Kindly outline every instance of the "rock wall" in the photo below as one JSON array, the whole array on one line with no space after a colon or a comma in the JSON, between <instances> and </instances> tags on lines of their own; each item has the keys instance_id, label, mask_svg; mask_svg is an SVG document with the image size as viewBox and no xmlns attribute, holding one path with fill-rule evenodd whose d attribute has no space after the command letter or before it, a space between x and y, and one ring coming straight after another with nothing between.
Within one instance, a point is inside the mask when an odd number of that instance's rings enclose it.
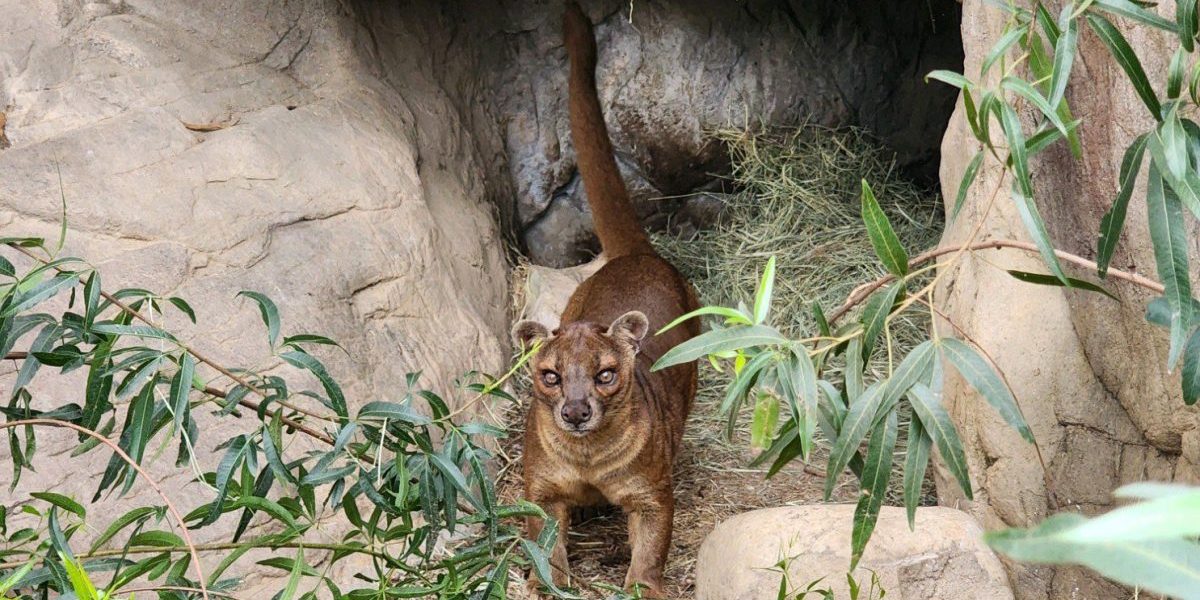
<instances>
[{"instance_id":1,"label":"rock wall","mask_svg":"<svg viewBox=\"0 0 1200 600\"><path fill-rule=\"evenodd\" d=\"M1166 333L1146 323L1143 315L1152 293L1114 282L1106 286L1121 299L1119 303L1099 295L1021 284L1002 269L1046 272L1038 257L1010 251L988 251L951 268L937 293L944 312L989 352L1006 374L1035 433L1048 471L1045 475L1034 448L1021 440L962 380L948 377L945 398L968 446L976 501L967 503L946 471L938 473L941 503L965 508L981 519L986 529L1031 525L1050 512L1047 480L1062 509L1094 514L1112 506L1111 490L1126 482L1148 480L1196 482L1200 477L1200 441L1196 410L1182 404L1178 375L1165 372ZM1100 218L1115 197L1121 156L1131 140L1154 125L1125 76L1093 33L1084 26L1067 96L1076 115L1084 119L1079 131L1084 150L1083 160L1073 158L1064 143L1046 152L1031 165L1040 209L1058 248L1087 257L1094 257ZM1128 598L1128 593L1084 571L1010 565L1019 598ZM1144 173L1131 201L1125 230L1112 266L1153 276L1155 267L1147 229ZM981 61L1001 34L1006 15L985 3L965 3L962 27L967 74L978 74ZM954 199L965 166L978 148L959 105L943 141L941 177L946 198ZM1120 24L1158 90L1164 89L1166 67L1176 42L1163 33ZM994 166L981 172L967 199L967 208L946 232L943 244L965 240L997 184L1000 172ZM982 237L1028 239L1006 189L1002 190L982 230ZM1197 225L1189 218L1195 279ZM1162 2L1156 10L1173 20L1173 5ZM1033 121L1027 106L1022 118Z\"/></svg>"},{"instance_id":2,"label":"rock wall","mask_svg":"<svg viewBox=\"0 0 1200 600\"><path fill-rule=\"evenodd\" d=\"M452 73L421 52L436 34L437 21L386 20L367 26L368 10L334 2L192 2L185 0L138 0L91 3L3 0L0 11L0 108L6 112L9 147L0 151L0 235L58 236L60 167L70 229L65 253L86 257L103 271L106 287L135 286L187 298L198 310L202 334L175 313L164 322L224 365L271 367L265 334L254 306L233 296L242 288L263 292L280 304L285 332L317 332L338 339L348 352L320 352L354 404L401 395L408 371L424 370L426 381L443 386L469 368L496 372L508 362L506 269L494 195L505 188L487 181L491 158L480 150L488 139L472 130L469 96L438 81ZM40 435L37 474L27 473L18 491L2 500L9 506L30 491L53 489L80 499L90 498L108 455L95 451L86 462L68 457L75 436L47 430ZM171 448L151 468L185 510L210 497L186 469L174 469ZM77 401L81 382L45 372L35 395L46 403ZM109 501L91 509L99 531L128 505ZM228 538L234 525L227 520L200 533L203 539ZM128 503L158 503L143 485L135 485ZM200 456L225 436L204 432ZM0 387L11 385L12 362L0 366ZM188 124L215 124L215 132L194 131Z\"/></svg>"}]
</instances>

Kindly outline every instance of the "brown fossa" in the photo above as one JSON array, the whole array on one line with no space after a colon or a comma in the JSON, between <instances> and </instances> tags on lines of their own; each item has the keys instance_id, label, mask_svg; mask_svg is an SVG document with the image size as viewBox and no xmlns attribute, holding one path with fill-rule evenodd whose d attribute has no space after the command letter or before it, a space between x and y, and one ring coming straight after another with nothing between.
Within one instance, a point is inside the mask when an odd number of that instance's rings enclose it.
<instances>
[{"instance_id":1,"label":"brown fossa","mask_svg":"<svg viewBox=\"0 0 1200 600\"><path fill-rule=\"evenodd\" d=\"M577 4L568 2L564 19L564 40L570 62L569 107L572 136L594 224L607 263L575 290L562 314L559 328L553 331L535 321L521 321L513 327L514 342L526 348L540 342L540 349L530 362L534 397L527 415L524 448L525 495L559 522L559 534L550 559L555 585L568 585L567 532L571 508L613 504L628 514L631 561L625 583L627 590L640 583L645 597L664 598L663 572L670 546L674 507L672 467L696 390L697 366L692 362L653 373L650 368L666 351L699 333L695 319L655 337L646 335L699 306L688 280L653 250L632 206L617 167L596 90L595 73L597 51L592 26ZM530 518L527 534L535 540L543 528L542 519ZM536 575L530 574L531 585L536 586Z\"/></svg>"}]
</instances>

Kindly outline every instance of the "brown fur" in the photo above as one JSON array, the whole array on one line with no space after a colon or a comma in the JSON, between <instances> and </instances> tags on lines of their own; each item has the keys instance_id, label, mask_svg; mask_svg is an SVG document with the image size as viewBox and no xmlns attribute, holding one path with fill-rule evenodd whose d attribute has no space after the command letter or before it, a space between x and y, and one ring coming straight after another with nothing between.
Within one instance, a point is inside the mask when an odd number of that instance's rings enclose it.
<instances>
[{"instance_id":1,"label":"brown fur","mask_svg":"<svg viewBox=\"0 0 1200 600\"><path fill-rule=\"evenodd\" d=\"M638 220L616 166L595 87L596 48L591 24L576 3L567 3L563 32L570 61L570 112L572 135L596 230L608 263L578 287L561 316L561 326L552 333L536 322L523 321L514 326L514 339L523 346L542 341L541 349L531 361L535 398L527 415L524 454L526 497L540 505L560 523L560 532L552 556L555 584L567 583L566 533L571 508L611 502L629 515L629 537L632 558L625 585L641 584L648 587L648 597L663 597L663 571L670 546L673 512L672 467L696 390L696 365L691 363L652 373L650 367L664 352L699 333L695 320L658 336L645 336L699 305L690 284L653 250ZM537 537L543 525L540 519L529 519L529 536Z\"/></svg>"}]
</instances>

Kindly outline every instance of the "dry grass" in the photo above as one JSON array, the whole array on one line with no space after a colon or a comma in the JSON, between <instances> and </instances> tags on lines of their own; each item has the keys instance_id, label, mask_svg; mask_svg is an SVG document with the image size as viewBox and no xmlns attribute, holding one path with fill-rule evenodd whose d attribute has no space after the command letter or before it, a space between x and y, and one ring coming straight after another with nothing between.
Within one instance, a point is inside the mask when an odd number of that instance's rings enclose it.
<instances>
[{"instance_id":1,"label":"dry grass","mask_svg":"<svg viewBox=\"0 0 1200 600\"><path fill-rule=\"evenodd\" d=\"M733 161L732 183L740 191L727 197L720 224L687 238L655 236L655 244L695 285L704 303L729 305L749 300L768 256L777 256L777 275L773 322L797 338L814 330L809 306L816 301L827 307L838 305L854 287L883 273L866 236L859 213L860 180L869 181L903 242L911 249L931 247L940 231L941 206L936 196L907 183L896 173L891 157L858 131L830 131L806 126L802 129L753 134L739 131L720 131L716 135L728 145ZM767 481L764 469L747 468L754 454L749 448L747 414L731 440L724 439L724 417L716 413L728 377L702 364L701 387L675 471L677 506L671 560L666 571L672 597L692 598L694 562L701 542L717 523L733 515L763 507L822 502L823 478L806 472L798 460ZM629 559L624 516L616 511L572 524L568 546L574 575L582 581L621 584ZM515 462L505 465L499 491L506 500L518 498L522 487L519 473L521 418L516 410L509 418L511 436L502 453ZM926 320L917 317L896 321L892 339L901 354L925 336ZM833 501L853 501L858 491L852 477L841 476ZM827 454L821 446L811 464L823 469ZM897 476L888 503L898 503L900 482ZM603 593L583 587L585 597L606 597ZM903 429L907 430L907 415L901 415ZM826 376L836 376L836 365Z\"/></svg>"}]
</instances>

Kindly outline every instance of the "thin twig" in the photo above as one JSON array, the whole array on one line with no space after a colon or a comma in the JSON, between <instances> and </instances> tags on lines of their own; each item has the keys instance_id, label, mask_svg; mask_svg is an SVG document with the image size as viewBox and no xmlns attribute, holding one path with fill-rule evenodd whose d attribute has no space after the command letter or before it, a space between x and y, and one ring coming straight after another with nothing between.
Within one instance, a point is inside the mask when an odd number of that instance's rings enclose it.
<instances>
[{"instance_id":1,"label":"thin twig","mask_svg":"<svg viewBox=\"0 0 1200 600\"><path fill-rule=\"evenodd\" d=\"M941 247L922 253L909 261L909 267L913 268L936 258L962 250L970 251L1007 248L1023 250L1032 253L1039 253L1038 247L1031 242L1007 239L994 239L970 244ZM828 320L831 325L845 315L856 306L860 304L876 290L895 280L895 276L889 274L856 288L842 305L830 314ZM1158 293L1163 293L1164 289L1161 283L1138 274L1110 268L1106 274L1113 279L1121 280ZM1055 254L1061 260L1086 269L1094 270L1098 267L1095 262L1067 252L1056 250Z\"/></svg>"},{"instance_id":2,"label":"thin twig","mask_svg":"<svg viewBox=\"0 0 1200 600\"><path fill-rule=\"evenodd\" d=\"M180 349L190 354L198 361L207 365L231 380L265 399L268 394L228 369L182 342L177 342ZM290 428L301 431L330 445L334 444L335 440L327 434L307 427L296 421L280 414L281 421ZM122 311L136 319L153 327L158 327L138 311L133 309L109 293L101 290L101 296ZM286 408L311 417L337 423L337 419L315 413L281 400L276 402ZM49 264L45 260L23 247L11 244L9 246L24 254L30 258L43 264ZM239 400L239 404L258 412L260 404L244 397ZM265 415L274 417L275 412L268 410ZM54 267L56 271L63 272L62 268Z\"/></svg>"},{"instance_id":3,"label":"thin twig","mask_svg":"<svg viewBox=\"0 0 1200 600\"><path fill-rule=\"evenodd\" d=\"M207 600L208 594L202 565L195 545L192 540L183 516L176 508L170 499L150 476L126 453L115 443L97 432L69 422L54 419L34 418L0 423L0 429L5 429L23 426L44 426L66 428L71 429L89 436L112 449L115 453L141 476L163 501L168 510L177 522L183 540L191 557L202 596Z\"/></svg>"}]
</instances>

